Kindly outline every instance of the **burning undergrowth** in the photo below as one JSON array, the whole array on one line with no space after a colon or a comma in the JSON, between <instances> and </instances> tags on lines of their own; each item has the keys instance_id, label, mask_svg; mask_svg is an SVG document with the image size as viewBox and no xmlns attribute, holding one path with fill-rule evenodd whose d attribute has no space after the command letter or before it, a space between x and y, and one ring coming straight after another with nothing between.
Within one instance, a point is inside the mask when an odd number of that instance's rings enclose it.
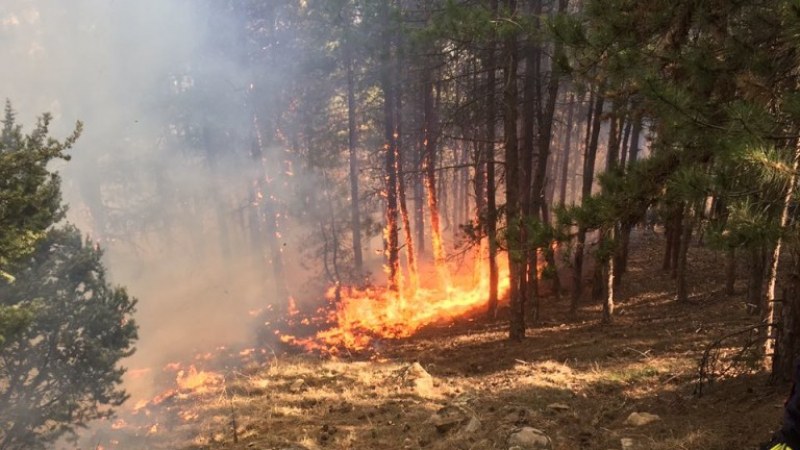
<instances>
[{"instance_id":1,"label":"burning undergrowth","mask_svg":"<svg viewBox=\"0 0 800 450\"><path fill-rule=\"evenodd\" d=\"M372 352L375 341L408 338L425 326L454 320L487 308L489 285L488 276L476 270L456 277L446 269L435 267L427 278L430 282L417 285L408 282L395 291L383 286L330 286L325 295L326 305L318 308L311 314L302 314L290 298L285 326L278 326L274 332L281 342L304 351L333 355L356 352ZM502 298L508 288L507 266L501 264L498 290Z\"/></svg>"},{"instance_id":2,"label":"burning undergrowth","mask_svg":"<svg viewBox=\"0 0 800 450\"><path fill-rule=\"evenodd\" d=\"M90 437L81 441L93 448L172 448L177 441L203 446L224 440L235 440L248 431L237 420L232 398L259 394L267 381L252 378L270 364L279 364L279 356L292 353L315 354L334 359L340 355L368 359L379 358L379 343L387 340L407 338L429 325L448 323L485 309L487 305L488 278L477 272L448 274L447 280L435 276L442 271L433 269L428 282L415 287L407 283L397 292L378 286L355 287L335 285L326 291L324 304L312 310L299 307L291 297L283 312L279 313L271 308L251 312L252 318L265 332L259 340L258 348L219 347L211 352L201 353L186 361L170 362L159 368L131 369L128 374L129 379L151 379L159 391L154 395L131 399L115 418L94 427ZM502 296L509 286L501 281L498 291ZM500 280L506 280L505 267L500 266Z\"/></svg>"},{"instance_id":3,"label":"burning undergrowth","mask_svg":"<svg viewBox=\"0 0 800 450\"><path fill-rule=\"evenodd\" d=\"M83 433L78 442L81 448L86 447L98 449L155 448L173 448L175 441L192 442L197 445L206 445L213 442L215 438L222 439L218 434L220 429L229 429L232 423L227 427L214 427L215 433L198 432L210 413L212 421L232 422L224 410L224 402L236 393L241 379L264 365L267 350L257 350L253 348L237 348L219 347L213 351L198 354L188 362L172 362L159 369L146 368L129 370L128 379L149 378L162 390L150 398L131 398L114 418L94 425L89 433ZM210 411L207 405L211 402L221 405L218 411Z\"/></svg>"}]
</instances>

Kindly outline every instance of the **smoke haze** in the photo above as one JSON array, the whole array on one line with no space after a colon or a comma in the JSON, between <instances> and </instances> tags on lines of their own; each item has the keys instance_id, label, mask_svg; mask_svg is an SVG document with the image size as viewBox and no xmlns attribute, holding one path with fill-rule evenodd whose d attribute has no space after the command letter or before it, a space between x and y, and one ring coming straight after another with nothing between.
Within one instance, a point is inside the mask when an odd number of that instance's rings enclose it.
<instances>
[{"instance_id":1,"label":"smoke haze","mask_svg":"<svg viewBox=\"0 0 800 450\"><path fill-rule=\"evenodd\" d=\"M64 2L5 0L0 4L0 97L9 98L18 114L18 122L29 127L42 111L54 114L53 136L64 137L79 119L85 123L85 132L72 152L72 161L58 164L65 202L69 204L67 218L104 247L110 276L140 300L136 318L141 327L137 353L125 364L132 368L159 367L173 358L216 345L252 339L252 328L244 325L249 311L263 307L273 288L269 283L267 258L247 244L247 227L251 180L259 175L248 168L251 117L245 100L251 77L237 64L232 19L211 11L205 2L174 0L139 0L133 1L79 0ZM127 387L134 396L151 394L149 386L129 383ZM286 248L292 251L296 237L284 232L281 237ZM292 275L303 271L289 266Z\"/></svg>"}]
</instances>

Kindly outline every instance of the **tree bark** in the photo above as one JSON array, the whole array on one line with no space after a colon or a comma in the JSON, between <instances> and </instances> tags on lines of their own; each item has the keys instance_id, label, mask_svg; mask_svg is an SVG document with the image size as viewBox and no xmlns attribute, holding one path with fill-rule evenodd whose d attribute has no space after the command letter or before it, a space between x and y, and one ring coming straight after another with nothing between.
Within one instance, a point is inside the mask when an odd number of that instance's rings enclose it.
<instances>
[{"instance_id":1,"label":"tree bark","mask_svg":"<svg viewBox=\"0 0 800 450\"><path fill-rule=\"evenodd\" d=\"M358 169L356 108L355 91L354 62L351 49L351 44L348 42L347 82L348 124L349 175L351 204L351 228L354 265L357 273L361 273L363 269L363 259L360 228L361 229L360 211L359 204L359 184Z\"/></svg>"},{"instance_id":2,"label":"tree bark","mask_svg":"<svg viewBox=\"0 0 800 450\"><path fill-rule=\"evenodd\" d=\"M690 244L693 225L693 218L692 207L687 204L684 208L680 230L680 244L678 250L678 254L676 267L677 291L676 298L678 302L683 303L688 302L688 282L687 278L688 268L688 251Z\"/></svg>"},{"instance_id":3,"label":"tree bark","mask_svg":"<svg viewBox=\"0 0 800 450\"><path fill-rule=\"evenodd\" d=\"M516 36L513 32L505 40L505 51L506 63L504 69L504 136L505 158L506 192L506 229L508 251L509 275L510 324L509 335L510 340L522 340L525 336L525 309L523 280L524 274L524 257L523 250L520 246L520 180L517 126L518 114L518 93L517 84L518 50ZM507 0L507 9L512 18L516 12L517 0Z\"/></svg>"},{"instance_id":4,"label":"tree bark","mask_svg":"<svg viewBox=\"0 0 800 450\"><path fill-rule=\"evenodd\" d=\"M774 363L780 360L774 357L776 346L776 323L775 292L783 238L779 236L772 250L767 278L767 287L764 300L764 306L761 320L767 325L764 337L764 367L775 373L780 373L780 367ZM780 223L781 230L785 231L789 222L789 214L796 183L796 173L800 164L800 141L795 146L792 162L792 168L790 178L785 188Z\"/></svg>"},{"instance_id":5,"label":"tree bark","mask_svg":"<svg viewBox=\"0 0 800 450\"><path fill-rule=\"evenodd\" d=\"M432 71L431 67L426 67L423 72L424 105L425 131L425 145L426 149L424 162L425 172L425 186L428 196L428 206L430 214L430 222L432 242L432 249L441 287L446 288L449 284L449 277L446 266L444 246L441 229L438 190L436 181L436 145L438 137L436 127L436 117L434 101L434 84L432 78Z\"/></svg>"},{"instance_id":6,"label":"tree bark","mask_svg":"<svg viewBox=\"0 0 800 450\"><path fill-rule=\"evenodd\" d=\"M584 155L581 200L584 206L590 197L594 180L594 173L604 100L602 93L603 86L599 86L596 94L594 108L590 108L590 120L587 118L587 138ZM572 315L576 314L583 288L583 282L582 278L584 251L587 230L585 226L579 226L577 236L577 242L575 250L574 272L573 276L574 288L572 293L571 310Z\"/></svg>"},{"instance_id":7,"label":"tree bark","mask_svg":"<svg viewBox=\"0 0 800 450\"><path fill-rule=\"evenodd\" d=\"M566 196L570 161L572 133L574 116L574 109L575 99L574 94L570 94L568 102L567 119L565 137L563 145L563 152L560 183L559 194L559 205L563 208L566 203Z\"/></svg>"},{"instance_id":8,"label":"tree bark","mask_svg":"<svg viewBox=\"0 0 800 450\"><path fill-rule=\"evenodd\" d=\"M488 245L489 280L488 305L487 315L491 318L495 318L497 314L499 273L497 259L498 250L497 231L497 219L498 215L496 203L495 153L496 125L497 110L496 105L496 42L493 37L488 46L486 59L487 71L487 82L486 132L485 157L486 165L486 199L487 203L486 222L486 230ZM491 0L492 17L496 17L498 12L498 0Z\"/></svg>"},{"instance_id":9,"label":"tree bark","mask_svg":"<svg viewBox=\"0 0 800 450\"><path fill-rule=\"evenodd\" d=\"M388 4L381 2L381 14L384 27L382 64L381 73L381 86L384 98L384 165L385 189L386 202L385 219L386 221L384 235L386 246L388 285L389 290L397 292L399 288L399 242L397 221L398 217L397 177L396 157L398 144L397 139L398 134L394 120L396 95L394 78L396 71L393 48L394 40L390 31L390 14Z\"/></svg>"}]
</instances>

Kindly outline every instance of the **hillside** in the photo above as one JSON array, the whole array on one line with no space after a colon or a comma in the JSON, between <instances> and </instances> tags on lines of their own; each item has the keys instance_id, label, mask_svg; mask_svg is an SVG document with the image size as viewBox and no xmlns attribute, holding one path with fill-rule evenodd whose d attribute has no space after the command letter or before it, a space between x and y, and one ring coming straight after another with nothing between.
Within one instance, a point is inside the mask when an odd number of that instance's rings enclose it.
<instances>
[{"instance_id":1,"label":"hillside","mask_svg":"<svg viewBox=\"0 0 800 450\"><path fill-rule=\"evenodd\" d=\"M740 297L728 298L721 293L723 275L713 254L700 247L692 248L691 305L677 305L672 298L672 280L651 264L660 257L662 237L641 233L632 256L630 276L620 295L622 309L612 325L600 325L598 307L584 306L576 322L562 317L563 303L549 298L544 312L547 322L530 330L525 342L507 342L505 324L474 319L427 329L410 339L380 342L372 354L331 359L307 354L274 354L265 362L226 372L225 381L213 377L175 391L133 414L124 411L115 429L97 432L93 438L105 448L344 449L402 448L457 449L507 449L509 436L522 427L531 426L544 432L552 441L552 449L621 449L625 438L632 449L708 449L755 448L779 423L786 386L769 384L766 375L749 371L744 363L705 387L701 398L695 395L699 361L710 342L754 323ZM626 422L633 412L655 414L660 419L639 427ZM736 349L733 344L722 353L722 365L730 363Z\"/></svg>"}]
</instances>

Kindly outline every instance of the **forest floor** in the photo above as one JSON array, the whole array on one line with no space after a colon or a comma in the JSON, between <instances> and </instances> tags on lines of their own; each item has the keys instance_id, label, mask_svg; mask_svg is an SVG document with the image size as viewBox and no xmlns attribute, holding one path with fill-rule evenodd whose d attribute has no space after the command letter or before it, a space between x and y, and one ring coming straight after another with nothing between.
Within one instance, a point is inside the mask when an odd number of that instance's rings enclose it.
<instances>
[{"instance_id":1,"label":"forest floor","mask_svg":"<svg viewBox=\"0 0 800 450\"><path fill-rule=\"evenodd\" d=\"M551 438L553 449L697 449L712 450L753 449L779 425L788 386L771 384L765 374L745 369L731 372L705 387L701 397L693 395L698 377L698 364L708 344L723 336L752 325L758 318L747 313L743 299L744 281L737 285L737 296L729 297L723 294L724 259L698 245L691 248L690 304L674 303L674 280L660 270L663 236L638 231L627 276L618 292L619 310L613 324L601 325L599 306L584 305L577 320L567 320L567 298L544 300L542 315L544 322L528 330L528 338L518 344L506 340L506 322L473 320L427 328L410 339L381 342L380 352L364 358L325 358L309 355L276 356L263 365L244 368L221 389L174 397L160 413L147 414L156 426L127 442L118 442L118 448L330 449L509 449L509 436L521 427L535 427ZM636 427L626 421L633 412L656 414L660 420ZM731 363L736 353L734 344L720 353L722 363Z\"/></svg>"}]
</instances>

